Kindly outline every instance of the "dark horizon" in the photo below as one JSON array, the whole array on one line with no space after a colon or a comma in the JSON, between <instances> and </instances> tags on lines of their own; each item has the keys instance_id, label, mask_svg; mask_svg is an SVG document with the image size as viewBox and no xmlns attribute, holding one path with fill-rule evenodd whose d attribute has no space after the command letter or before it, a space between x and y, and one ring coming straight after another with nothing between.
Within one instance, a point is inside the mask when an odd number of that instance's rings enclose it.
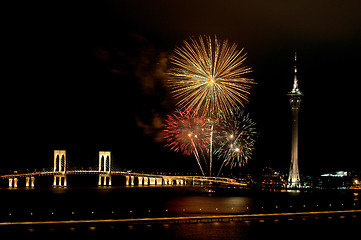
<instances>
[{"instance_id":1,"label":"dark horizon","mask_svg":"<svg viewBox=\"0 0 361 240\"><path fill-rule=\"evenodd\" d=\"M271 3L236 2L226 1L220 5L215 1L200 2L182 1L107 1L97 4L63 3L43 5L13 6L9 12L14 16L5 30L6 42L4 49L10 75L3 80L3 123L1 169L52 167L53 150L65 149L73 163L87 168L97 162L97 151L106 150L112 151L113 159L120 168L169 169L191 169L196 172L197 166L195 160L170 151L163 147L161 132L161 120L175 109L175 104L164 84L164 73L167 69L167 59L175 47L191 36L205 34L235 42L249 54L246 64L254 70L250 75L257 83L252 90L246 109L255 122L259 136L254 154L249 164L253 169L268 166L278 169L289 168L291 156L291 114L287 94L292 88L293 81L294 51L298 54L298 72L299 88L304 94L299 115L299 164L300 174L344 169L348 170L361 169L361 164L358 160L357 137L360 130L357 117L358 93L356 88L361 51L361 25L360 4L356 1L331 1L293 3L278 1Z\"/></svg>"}]
</instances>

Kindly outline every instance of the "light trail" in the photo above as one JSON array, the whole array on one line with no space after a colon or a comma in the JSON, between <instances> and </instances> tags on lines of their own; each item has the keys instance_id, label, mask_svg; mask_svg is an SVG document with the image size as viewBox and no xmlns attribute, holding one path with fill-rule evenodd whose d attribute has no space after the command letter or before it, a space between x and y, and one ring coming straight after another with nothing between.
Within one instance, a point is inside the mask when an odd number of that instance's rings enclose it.
<instances>
[{"instance_id":1,"label":"light trail","mask_svg":"<svg viewBox=\"0 0 361 240\"><path fill-rule=\"evenodd\" d=\"M361 210L343 210L341 211L328 211L306 212L282 213L256 214L229 215L216 215L200 216L178 217L151 218L124 219L111 219L89 220L73 220L51 221L24 222L0 222L0 226L13 226L36 225L66 224L90 224L112 223L141 224L158 223L162 223L166 222L171 223L183 222L185 223L193 221L201 222L202 220L206 220L210 221L215 220L222 220L226 219L231 221L237 219L241 221L242 219L246 220L255 219L271 218L294 217L308 216L331 215L354 214L361 214Z\"/></svg>"},{"instance_id":2,"label":"light trail","mask_svg":"<svg viewBox=\"0 0 361 240\"><path fill-rule=\"evenodd\" d=\"M203 176L205 176L204 172L200 163L200 158L196 147L192 138L191 137L191 141L194 148L194 154L196 159L201 171Z\"/></svg>"}]
</instances>

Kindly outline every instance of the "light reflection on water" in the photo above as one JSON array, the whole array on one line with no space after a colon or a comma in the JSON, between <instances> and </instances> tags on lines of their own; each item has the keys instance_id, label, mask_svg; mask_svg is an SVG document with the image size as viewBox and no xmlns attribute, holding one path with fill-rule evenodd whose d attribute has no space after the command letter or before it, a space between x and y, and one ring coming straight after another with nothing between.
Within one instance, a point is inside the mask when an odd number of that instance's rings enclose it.
<instances>
[{"instance_id":1,"label":"light reflection on water","mask_svg":"<svg viewBox=\"0 0 361 240\"><path fill-rule=\"evenodd\" d=\"M174 212L178 215L184 215L186 211L187 215L213 214L232 214L246 213L251 209L252 205L252 199L249 197L223 197L201 196L190 196L186 197L181 197L173 199L167 202L165 206L170 212Z\"/></svg>"},{"instance_id":2,"label":"light reflection on water","mask_svg":"<svg viewBox=\"0 0 361 240\"><path fill-rule=\"evenodd\" d=\"M157 217L223 214L262 213L305 211L334 210L353 209L361 207L358 195L350 192L335 192L331 193L317 192L237 192L223 194L218 192L211 194L199 187L100 187L92 188L50 188L27 190L18 189L14 190L0 189L0 196L2 202L0 209L0 221L13 221L22 220L33 221L37 220L76 219L121 218Z\"/></svg>"},{"instance_id":3,"label":"light reflection on water","mask_svg":"<svg viewBox=\"0 0 361 240\"><path fill-rule=\"evenodd\" d=\"M185 216L229 214L285 212L327 210L361 209L359 195L348 192L321 193L315 192L239 192L222 194L218 192L210 194L201 188L185 187L146 187L142 188L112 187L102 187L98 188L66 188L22 190L0 190L0 198L2 202L0 209L0 222L24 220L29 221L75 219L98 219ZM290 220L274 219L270 220L262 219L256 221L176 224L128 225L69 225L65 227L55 226L39 228L35 227L24 228L18 233L33 237L40 237L45 234L86 237L88 239L99 238L106 233L124 235L126 239L259 239L280 232L285 233L286 229L292 229L299 232L300 228L304 228L300 234L318 233L319 229L330 232L334 231L330 239L338 233L337 229L349 224L355 227L355 220L360 225L360 218L347 218L317 219L296 219ZM17 229L0 229L0 233L18 234ZM336 228L330 227L330 223L336 224ZM346 230L353 233L353 227Z\"/></svg>"},{"instance_id":4,"label":"light reflection on water","mask_svg":"<svg viewBox=\"0 0 361 240\"><path fill-rule=\"evenodd\" d=\"M242 239L246 240L255 239L268 239L272 238L283 239L290 239L290 235L294 239L351 239L357 236L360 225L360 219L352 219L348 218L335 218L329 219L325 218L319 219L314 218L300 219L281 219L274 221L271 219L263 219L251 221L236 222L221 222L203 223L179 224L117 225L78 225L69 227L57 226L51 228L37 227L25 228L16 230L10 229L7 231L0 231L2 237L10 237L14 239L18 237L33 239L60 239L66 237L74 237L82 239L102 239L107 236L117 239L150 239L165 240L178 239L191 240L196 239L219 240L224 239L231 240Z\"/></svg>"}]
</instances>

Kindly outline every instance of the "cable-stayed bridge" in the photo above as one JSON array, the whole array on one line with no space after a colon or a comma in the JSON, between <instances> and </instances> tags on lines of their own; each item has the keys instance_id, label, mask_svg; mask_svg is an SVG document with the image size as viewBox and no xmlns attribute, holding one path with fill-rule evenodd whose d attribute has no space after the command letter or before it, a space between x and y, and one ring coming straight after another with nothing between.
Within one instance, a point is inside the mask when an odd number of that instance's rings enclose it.
<instances>
[{"instance_id":1,"label":"cable-stayed bridge","mask_svg":"<svg viewBox=\"0 0 361 240\"><path fill-rule=\"evenodd\" d=\"M234 179L221 177L189 176L157 174L139 173L127 171L112 170L111 151L99 151L99 155L98 170L79 170L75 169L67 170L67 161L66 150L54 150L54 157L53 168L50 170L37 171L24 173L17 173L0 175L1 180L8 179L8 185L10 188L25 187L36 187L36 178L44 176L53 176L52 186L57 187L68 187L68 176L73 175L98 175L98 186L112 186L112 176L121 176L125 178L125 185L130 186L137 185L141 186L154 185L187 185L191 184L193 185L197 184L202 185L216 185L240 187L245 187L246 184L238 182Z\"/></svg>"}]
</instances>

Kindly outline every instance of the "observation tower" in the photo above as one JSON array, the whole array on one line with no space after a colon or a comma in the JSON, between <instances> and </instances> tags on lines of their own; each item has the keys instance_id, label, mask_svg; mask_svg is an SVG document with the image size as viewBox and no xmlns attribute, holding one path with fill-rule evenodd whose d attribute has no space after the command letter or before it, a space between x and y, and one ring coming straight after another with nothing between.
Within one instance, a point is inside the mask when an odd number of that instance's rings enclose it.
<instances>
[{"instance_id":1,"label":"observation tower","mask_svg":"<svg viewBox=\"0 0 361 240\"><path fill-rule=\"evenodd\" d=\"M298 164L298 115L302 97L303 93L299 90L297 76L297 65L296 67L297 56L295 52L294 80L293 85L292 91L288 92L289 100L291 108L292 116L292 139L291 160L288 181L288 187L300 187L300 180Z\"/></svg>"}]
</instances>

